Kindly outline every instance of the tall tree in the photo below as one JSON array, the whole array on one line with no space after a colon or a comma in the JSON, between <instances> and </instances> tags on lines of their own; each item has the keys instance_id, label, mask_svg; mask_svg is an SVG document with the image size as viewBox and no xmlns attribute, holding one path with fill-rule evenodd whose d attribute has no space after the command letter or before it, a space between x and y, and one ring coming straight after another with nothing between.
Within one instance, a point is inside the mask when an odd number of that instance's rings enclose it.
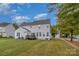
<instances>
[{"instance_id":1,"label":"tall tree","mask_svg":"<svg viewBox=\"0 0 79 59\"><path fill-rule=\"evenodd\" d=\"M73 41L73 35L79 30L78 25L79 27L79 15L78 17L79 13L79 4L75 4L71 3L72 4L59 4L61 5L57 7L59 7L58 9L57 16L58 18L57 22L58 20L58 25L61 31L64 31L70 34L71 34L71 41Z\"/></svg>"},{"instance_id":2,"label":"tall tree","mask_svg":"<svg viewBox=\"0 0 79 59\"><path fill-rule=\"evenodd\" d=\"M79 24L78 21L79 23L79 16L78 18L79 12L79 4L75 4L71 3L73 4L62 4L59 9L58 16L58 20L61 30L62 28L67 31L71 34L71 41L73 41L73 36L76 30L77 31L79 28L78 29Z\"/></svg>"},{"instance_id":3,"label":"tall tree","mask_svg":"<svg viewBox=\"0 0 79 59\"><path fill-rule=\"evenodd\" d=\"M55 25L56 26L51 26L51 33L54 38L57 32L57 26Z\"/></svg>"}]
</instances>

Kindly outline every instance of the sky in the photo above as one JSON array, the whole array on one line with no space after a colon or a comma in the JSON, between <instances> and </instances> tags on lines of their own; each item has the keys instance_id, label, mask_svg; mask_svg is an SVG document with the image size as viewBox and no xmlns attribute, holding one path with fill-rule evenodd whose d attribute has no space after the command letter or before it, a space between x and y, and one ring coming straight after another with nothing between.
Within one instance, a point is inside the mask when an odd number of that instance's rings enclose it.
<instances>
[{"instance_id":1,"label":"sky","mask_svg":"<svg viewBox=\"0 0 79 59\"><path fill-rule=\"evenodd\" d=\"M56 14L55 16L56 11L49 13L48 10L48 4L46 3L24 3L26 4L20 3L15 3L17 4L13 3L9 4L3 3L4 4L0 4L0 24L2 22L6 22L11 23L15 22L19 24L21 24L23 22L30 22L43 19L50 19L51 23L51 25L56 25Z\"/></svg>"}]
</instances>

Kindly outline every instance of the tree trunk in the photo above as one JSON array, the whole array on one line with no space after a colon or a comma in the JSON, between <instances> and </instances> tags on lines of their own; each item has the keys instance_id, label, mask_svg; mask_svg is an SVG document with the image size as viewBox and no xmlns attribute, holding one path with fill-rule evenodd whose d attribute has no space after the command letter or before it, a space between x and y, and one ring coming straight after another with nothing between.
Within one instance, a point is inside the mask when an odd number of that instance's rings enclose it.
<instances>
[{"instance_id":1,"label":"tree trunk","mask_svg":"<svg viewBox=\"0 0 79 59\"><path fill-rule=\"evenodd\" d=\"M71 41L73 41L73 30L69 31L71 32Z\"/></svg>"}]
</instances>

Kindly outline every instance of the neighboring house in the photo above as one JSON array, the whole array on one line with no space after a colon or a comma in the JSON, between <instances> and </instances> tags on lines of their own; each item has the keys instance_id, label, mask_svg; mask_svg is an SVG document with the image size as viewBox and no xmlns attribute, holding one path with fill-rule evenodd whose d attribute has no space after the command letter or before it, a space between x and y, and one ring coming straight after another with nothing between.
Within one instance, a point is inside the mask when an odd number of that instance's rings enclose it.
<instances>
[{"instance_id":1,"label":"neighboring house","mask_svg":"<svg viewBox=\"0 0 79 59\"><path fill-rule=\"evenodd\" d=\"M0 36L5 37L10 37L10 36L14 37L15 31L15 30L12 24L8 23L0 23Z\"/></svg>"},{"instance_id":2,"label":"neighboring house","mask_svg":"<svg viewBox=\"0 0 79 59\"><path fill-rule=\"evenodd\" d=\"M46 39L50 40L51 36L50 27L50 21L48 20L39 20L37 21L36 21L28 23L22 23L20 27L21 28L18 28L15 32L15 38L21 37L20 36L20 35L25 38L26 38L26 34L27 36L29 31L32 35L33 33L37 39L41 39L45 40ZM24 30L24 28L25 28L25 29Z\"/></svg>"}]
</instances>

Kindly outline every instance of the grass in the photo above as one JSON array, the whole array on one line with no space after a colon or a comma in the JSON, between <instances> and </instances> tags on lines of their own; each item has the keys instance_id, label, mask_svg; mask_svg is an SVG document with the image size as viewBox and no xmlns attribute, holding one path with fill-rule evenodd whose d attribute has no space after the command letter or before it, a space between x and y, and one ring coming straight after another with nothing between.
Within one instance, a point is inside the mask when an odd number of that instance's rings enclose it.
<instances>
[{"instance_id":1,"label":"grass","mask_svg":"<svg viewBox=\"0 0 79 59\"><path fill-rule=\"evenodd\" d=\"M17 40L10 38L0 38L0 55L5 56L62 56L60 55L67 56L65 55L69 56L72 55L70 56L74 55L72 56L77 55L79 55L79 50L76 49L72 47L63 41L61 40L59 40L55 39L57 40L53 39L48 41L49 40Z\"/></svg>"}]
</instances>

